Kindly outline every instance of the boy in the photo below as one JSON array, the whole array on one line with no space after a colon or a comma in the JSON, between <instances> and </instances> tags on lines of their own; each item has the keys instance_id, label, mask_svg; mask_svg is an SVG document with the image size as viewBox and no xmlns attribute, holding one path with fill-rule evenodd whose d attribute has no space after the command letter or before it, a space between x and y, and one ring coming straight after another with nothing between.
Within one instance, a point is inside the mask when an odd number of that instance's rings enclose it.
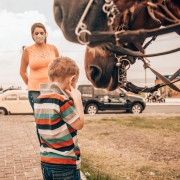
<instances>
[{"instance_id":1,"label":"boy","mask_svg":"<svg viewBox=\"0 0 180 180\"><path fill-rule=\"evenodd\" d=\"M84 112L82 104L81 96L80 92L76 89L76 85L79 75L79 69L74 61L67 57L60 57L55 59L49 64L48 71L49 83L45 84L40 84L40 95L37 99L34 105L34 112L37 126L40 137L40 150L41 166L44 180L56 180L54 179L63 180L80 180L80 150L78 146L77 131L83 128L84 124Z\"/></svg>"}]
</instances>

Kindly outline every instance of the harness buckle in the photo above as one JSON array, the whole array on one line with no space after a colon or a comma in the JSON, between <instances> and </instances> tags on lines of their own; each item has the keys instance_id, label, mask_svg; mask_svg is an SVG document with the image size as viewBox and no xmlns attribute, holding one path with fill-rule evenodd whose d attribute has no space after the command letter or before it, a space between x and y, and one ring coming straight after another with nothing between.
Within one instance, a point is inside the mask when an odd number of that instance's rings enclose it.
<instances>
[{"instance_id":1,"label":"harness buckle","mask_svg":"<svg viewBox=\"0 0 180 180\"><path fill-rule=\"evenodd\" d=\"M115 38L116 46L120 46L119 39L120 41L120 37L118 35L126 31L124 30L120 30L122 31L116 31L114 34Z\"/></svg>"}]
</instances>

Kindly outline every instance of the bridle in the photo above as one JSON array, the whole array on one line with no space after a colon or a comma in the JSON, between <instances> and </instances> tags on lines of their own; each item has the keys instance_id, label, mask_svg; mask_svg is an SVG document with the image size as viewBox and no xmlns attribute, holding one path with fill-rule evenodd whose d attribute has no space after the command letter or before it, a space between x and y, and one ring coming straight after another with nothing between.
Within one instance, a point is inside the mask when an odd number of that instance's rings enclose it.
<instances>
[{"instance_id":1,"label":"bridle","mask_svg":"<svg viewBox=\"0 0 180 180\"><path fill-rule=\"evenodd\" d=\"M89 0L89 1L77 25L75 29L75 33L79 42L84 45L91 45L95 44L95 46L100 45L103 43L110 43L115 44L112 49L117 52L124 52L125 56L118 56L115 54L117 61L116 65L118 68L118 81L125 89L135 93L144 92L152 92L163 86L167 85L180 93L180 89L176 87L173 83L175 83L174 79L177 72L175 74L171 80L169 80L153 69L151 68L149 63L145 57L159 56L175 52L180 50L180 48L178 48L168 51L160 53L152 54L147 55L140 52L135 52L130 50L126 50L119 44L135 42L138 42L147 38L148 37L154 37L171 32L176 31L180 29L180 21L166 8L160 4L157 4L170 16L167 16L171 18L164 18L170 21L176 23L174 24L162 29L148 30L127 31L105 32L99 32L94 33L89 31L86 24L84 23L84 19L85 19L92 5L95 0ZM126 56L126 55L130 55L138 58L143 61L145 70L147 68L149 68L163 83L150 88L146 87L144 88L138 87L131 83L127 81L127 71L130 67L130 63ZM107 25L110 26L112 25L116 17L120 12L117 7L112 0L104 0L105 2L102 8L103 12L107 15ZM149 6L148 11L151 17L156 21L160 23L158 19L156 19L152 10L153 8L157 8L157 5L154 5L151 1L146 4ZM86 41L81 40L82 35L85 37ZM163 3L166 4L166 1L164 0ZM162 15L159 13L160 17ZM126 67L128 63L128 68ZM180 74L180 69L178 71Z\"/></svg>"},{"instance_id":2,"label":"bridle","mask_svg":"<svg viewBox=\"0 0 180 180\"><path fill-rule=\"evenodd\" d=\"M88 45L90 43L89 41L85 42L84 42L80 39L81 35L81 34L86 33L89 35L91 35L91 32L87 29L87 25L83 22L92 5L92 2L93 4L94 0L89 0L89 1L79 21L75 29L75 33L77 36L78 41L82 44L84 45ZM108 24L107 22L108 26L109 26L113 24L115 18L120 12L117 7L114 3L113 0L105 0L105 2L102 8L103 12L107 14Z\"/></svg>"},{"instance_id":3,"label":"bridle","mask_svg":"<svg viewBox=\"0 0 180 180\"><path fill-rule=\"evenodd\" d=\"M119 44L128 43L142 41L147 38L149 37L161 35L172 32L180 30L180 21L165 7L161 4L154 5L150 0L147 4L150 15L155 21L159 22L159 20L155 18L154 13L154 11L150 10L150 8L154 10L160 7L165 11L168 16L163 18L169 21L170 21L176 24L174 24L162 29L146 30L133 30L126 32L126 31L104 32L90 32L88 29L87 25L83 22L87 15L92 5L95 0L89 0L89 1L77 25L75 29L75 33L77 37L79 43L86 45L97 46L102 44L103 43L111 43L116 45L117 47ZM103 12L106 14L107 18L107 24L108 26L112 25L116 16L121 13L118 9L116 5L114 4L113 0L105 0L104 4L102 8ZM146 54L130 51L126 51L126 54L131 55L137 57L147 57L160 56L160 55L172 53L180 50L180 48L160 53L145 55ZM81 38L81 36L84 36L86 40L84 42ZM165 4L166 0L163 0L163 4ZM164 16L160 13L157 13L161 16ZM119 52L121 52L121 48L119 47Z\"/></svg>"},{"instance_id":4,"label":"bridle","mask_svg":"<svg viewBox=\"0 0 180 180\"><path fill-rule=\"evenodd\" d=\"M86 23L85 25L83 22L88 12L89 11L92 4L94 0L89 0L89 1L79 21L75 29L75 33L77 36L78 41L82 44L84 45L88 45L90 43L88 42L83 42L80 38L80 37L82 33L86 33L90 35L91 35L91 32L88 30L87 29Z\"/></svg>"}]
</instances>

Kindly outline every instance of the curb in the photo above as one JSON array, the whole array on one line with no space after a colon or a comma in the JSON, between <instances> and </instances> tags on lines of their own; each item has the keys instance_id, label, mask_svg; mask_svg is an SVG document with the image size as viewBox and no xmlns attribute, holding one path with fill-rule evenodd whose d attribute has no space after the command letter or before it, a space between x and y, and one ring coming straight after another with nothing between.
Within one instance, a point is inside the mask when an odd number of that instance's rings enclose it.
<instances>
[{"instance_id":1,"label":"curb","mask_svg":"<svg viewBox=\"0 0 180 180\"><path fill-rule=\"evenodd\" d=\"M85 176L81 170L80 173L81 180L87 180Z\"/></svg>"},{"instance_id":2,"label":"curb","mask_svg":"<svg viewBox=\"0 0 180 180\"><path fill-rule=\"evenodd\" d=\"M157 106L162 105L160 106L165 105L169 105L167 106L174 105L175 106L180 105L180 103L176 103L166 102L168 103L164 102L166 103L146 103L146 105L157 105L155 106L159 105Z\"/></svg>"}]
</instances>

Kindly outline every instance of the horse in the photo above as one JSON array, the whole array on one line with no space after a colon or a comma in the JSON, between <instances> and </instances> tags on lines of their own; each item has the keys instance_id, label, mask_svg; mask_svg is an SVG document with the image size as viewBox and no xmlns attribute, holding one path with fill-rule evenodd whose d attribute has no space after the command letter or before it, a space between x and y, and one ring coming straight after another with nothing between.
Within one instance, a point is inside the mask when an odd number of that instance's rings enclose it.
<instances>
[{"instance_id":1,"label":"horse","mask_svg":"<svg viewBox=\"0 0 180 180\"><path fill-rule=\"evenodd\" d=\"M127 42L128 33L125 40L123 41L124 32L128 32L141 29L151 29L158 28L172 24L179 23L180 15L180 2L177 0L159 0L155 2L160 6L155 6L155 11L146 4L149 2L152 8L154 4L153 4L147 0L142 0L140 4L133 0L115 0L113 5L111 0L106 0L106 7L103 0L95 0L87 1L89 0L78 1L74 0L72 1L54 0L54 16L57 24L61 29L65 37L71 42L87 44L84 61L84 64L86 75L93 85L98 88L104 88L110 91L115 89L120 86L124 86L124 82L127 82L126 77L126 69L127 65L135 63L137 57L144 55L144 49L142 45L146 37L141 35L137 37L139 41L133 42L135 36L131 35L132 39ZM117 28L121 28L119 32L121 38L116 37L116 43L109 42L112 38L112 36L103 37L103 35L110 35L105 33L100 34L101 31L110 33L114 32ZM104 12L110 3L115 11L113 14L111 9L107 11L108 17ZM148 89L148 91L155 90L161 86L157 86L152 89ZM180 34L179 27L175 29L178 34ZM165 80L166 84L170 84L172 85L170 81ZM93 37L90 32L95 32ZM132 85L129 89L132 91ZM147 62L145 65L149 67ZM136 92L140 90L133 90ZM86 37L89 35L89 39ZM99 42L96 42L98 38ZM177 88L173 86L177 91ZM91 42L87 41L90 39ZM164 80L162 76L160 77Z\"/></svg>"},{"instance_id":2,"label":"horse","mask_svg":"<svg viewBox=\"0 0 180 180\"><path fill-rule=\"evenodd\" d=\"M113 2L112 0L86 0L82 1L76 0L72 1L68 0L67 1L59 0L54 0L53 8L54 10L54 17L57 24L59 26L67 40L68 40L72 42L79 43L77 36L76 27L78 24L83 31L88 25L88 29L90 32L95 31L110 31L111 27L107 25L107 17L102 8L105 4L105 2ZM180 2L177 0L158 0L157 3L161 5L164 1L168 8L175 16L179 18L180 16ZM114 0L114 6L111 7L113 8L117 7L120 11L120 14L125 11L133 5L136 4L135 6L137 5L140 0ZM136 22L136 28L134 29L140 29L141 27L146 29L146 25L147 23ZM86 17L82 17L84 11L89 11L85 13ZM141 2L147 2L150 0L141 0ZM151 28L154 28L154 24ZM84 23L81 21L84 20ZM110 5L107 6L111 6L111 3ZM162 24L166 25L165 23ZM141 19L142 20L146 18Z\"/></svg>"}]
</instances>

